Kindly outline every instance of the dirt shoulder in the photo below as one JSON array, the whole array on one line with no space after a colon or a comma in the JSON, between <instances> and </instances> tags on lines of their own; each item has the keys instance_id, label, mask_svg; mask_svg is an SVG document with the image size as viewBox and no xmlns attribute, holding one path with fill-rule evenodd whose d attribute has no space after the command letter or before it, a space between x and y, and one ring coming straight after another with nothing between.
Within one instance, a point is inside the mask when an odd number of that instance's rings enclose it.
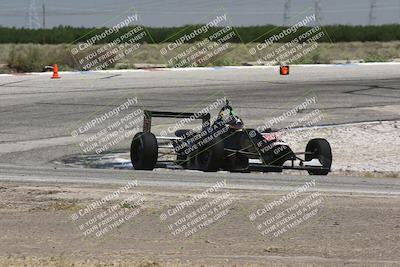
<instances>
[{"instance_id":1,"label":"dirt shoulder","mask_svg":"<svg viewBox=\"0 0 400 267\"><path fill-rule=\"evenodd\" d=\"M2 232L0 239L0 266L212 266L335 266L339 265L360 266L399 266L400 260L399 213L399 197L332 194L321 193L314 199L311 192L304 192L297 198L276 206L273 210L261 214L267 203L280 199L285 193L258 191L227 190L223 189L211 193L205 198L197 198L204 190L144 187L132 184L132 189L121 193L121 187L108 185L72 184L67 185L2 182L0 186L0 228ZM297 225L291 220L292 226L277 236L276 229L265 235L267 228L258 227L264 222L270 228L275 222L265 222L295 205L303 205L301 210L320 199L315 216L309 216ZM102 229L109 227L109 231L98 237L94 232L85 236L84 231L90 228L82 225L115 206L114 214L123 211L125 220L119 226L113 222L103 223ZM196 218L189 215L199 209L205 213L213 212L214 222L198 221L202 226L193 234L187 236L187 231L179 232L177 225L196 223L186 221L180 224L179 220ZM119 191L119 196L94 207L93 204ZM190 206L182 206L182 202L194 200ZM259 216L254 220L249 219L254 212ZM219 204L212 207L205 207L207 203ZM315 201L304 204L307 198ZM136 198L134 201L121 203L126 200Z\"/></svg>"}]
</instances>

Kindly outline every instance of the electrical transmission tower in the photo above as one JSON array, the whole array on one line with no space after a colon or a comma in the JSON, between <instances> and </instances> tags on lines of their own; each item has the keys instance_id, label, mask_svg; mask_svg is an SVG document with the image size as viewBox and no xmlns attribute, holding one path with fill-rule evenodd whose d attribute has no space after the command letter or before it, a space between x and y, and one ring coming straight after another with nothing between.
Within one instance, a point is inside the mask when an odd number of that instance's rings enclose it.
<instances>
[{"instance_id":1,"label":"electrical transmission tower","mask_svg":"<svg viewBox=\"0 0 400 267\"><path fill-rule=\"evenodd\" d=\"M316 20L316 24L321 24L322 17L321 14L321 0L316 0L314 4L314 8Z\"/></svg>"},{"instance_id":2,"label":"electrical transmission tower","mask_svg":"<svg viewBox=\"0 0 400 267\"><path fill-rule=\"evenodd\" d=\"M290 22L290 17L289 13L291 10L291 0L285 0L284 6L283 21L283 25L285 26L289 26Z\"/></svg>"},{"instance_id":3,"label":"electrical transmission tower","mask_svg":"<svg viewBox=\"0 0 400 267\"><path fill-rule=\"evenodd\" d=\"M369 19L369 25L374 25L376 24L377 14L376 16L377 9L376 11L377 7L377 0L371 0L370 6Z\"/></svg>"},{"instance_id":4,"label":"electrical transmission tower","mask_svg":"<svg viewBox=\"0 0 400 267\"><path fill-rule=\"evenodd\" d=\"M29 29L36 29L40 28L40 22L39 15L37 9L36 0L30 0L29 10L28 14L27 25Z\"/></svg>"}]
</instances>

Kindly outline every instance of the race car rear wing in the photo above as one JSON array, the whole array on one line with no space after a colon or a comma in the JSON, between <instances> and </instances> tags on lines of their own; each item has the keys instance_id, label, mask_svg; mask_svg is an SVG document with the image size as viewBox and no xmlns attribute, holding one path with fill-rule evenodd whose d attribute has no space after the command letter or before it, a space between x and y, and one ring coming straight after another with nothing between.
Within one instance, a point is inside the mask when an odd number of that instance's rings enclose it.
<instances>
[{"instance_id":1,"label":"race car rear wing","mask_svg":"<svg viewBox=\"0 0 400 267\"><path fill-rule=\"evenodd\" d=\"M144 132L150 132L151 130L151 122L153 117L166 118L186 118L201 119L203 124L211 122L210 121L211 116L210 113L193 113L179 112L157 111L144 110L143 131Z\"/></svg>"}]
</instances>

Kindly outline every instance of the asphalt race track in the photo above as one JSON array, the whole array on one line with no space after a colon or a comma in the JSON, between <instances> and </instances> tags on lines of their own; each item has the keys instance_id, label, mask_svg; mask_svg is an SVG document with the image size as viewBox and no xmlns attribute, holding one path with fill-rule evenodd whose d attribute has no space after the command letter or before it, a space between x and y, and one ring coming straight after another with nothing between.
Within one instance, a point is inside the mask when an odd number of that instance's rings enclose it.
<instances>
[{"instance_id":1,"label":"asphalt race track","mask_svg":"<svg viewBox=\"0 0 400 267\"><path fill-rule=\"evenodd\" d=\"M255 127L272 117L277 116L303 101L304 97L316 96L317 101L316 106L326 114L320 125L382 120L400 120L400 69L398 64L368 64L366 65L304 66L292 67L290 76L278 76L276 68L220 68L185 70L122 71L75 73L61 73L62 78L58 80L50 80L50 74L13 76L5 75L0 77L0 151L1 179L21 178L15 171L20 165L26 170L38 168L48 168L55 181L59 180L56 172L51 172L54 166L53 161L80 152L77 142L70 133L82 121L103 110L109 110L130 97L138 97L142 108L156 110L181 111L197 111L209 103L220 97L227 97L248 126ZM117 170L97 170L95 176L104 172L100 177L111 176L113 181L117 180L121 172ZM194 182L199 174L185 172L185 183ZM235 175L237 184L245 184L250 174ZM168 184L168 173L161 171L156 176L164 179L163 187ZM274 186L265 173L258 182ZM117 147L126 151L129 146L129 139ZM63 181L69 179L67 167L61 174ZM22 176L25 180L36 173L28 171ZM363 184L364 180L354 180L353 188ZM330 185L333 186L338 177L329 177ZM143 178L151 179L152 174L143 174ZM275 181L288 179L278 175ZM56 168L62 169L63 165Z\"/></svg>"},{"instance_id":2,"label":"asphalt race track","mask_svg":"<svg viewBox=\"0 0 400 267\"><path fill-rule=\"evenodd\" d=\"M134 172L125 170L114 171L116 170L80 169L59 169L6 166L3 165L0 174L0 179L4 180L33 182L38 183L42 182L64 184L68 183L83 184L107 184L124 185L130 180L135 179L139 181L141 185L145 186L166 188L170 187L188 189L197 187L202 188L210 187L220 180L226 180L227 184L226 189L235 189L257 191L262 191L285 192L294 190L312 179L308 175L300 176L296 176L269 174L257 174L219 173L215 174L196 172L174 171L167 171L159 170L151 172L145 171L138 171ZM312 177L316 183L315 188L310 189L310 192L316 191L321 192L366 195L372 196L377 195L396 196L400 196L400 180L383 178L378 179L350 177L342 177L335 176L331 177Z\"/></svg>"}]
</instances>

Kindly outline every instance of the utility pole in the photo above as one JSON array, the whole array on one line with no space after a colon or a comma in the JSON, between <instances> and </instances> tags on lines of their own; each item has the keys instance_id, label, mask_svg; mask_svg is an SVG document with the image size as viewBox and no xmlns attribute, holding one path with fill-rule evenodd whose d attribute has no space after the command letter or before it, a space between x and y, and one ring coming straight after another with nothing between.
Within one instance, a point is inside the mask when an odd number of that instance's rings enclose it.
<instances>
[{"instance_id":1,"label":"utility pole","mask_svg":"<svg viewBox=\"0 0 400 267\"><path fill-rule=\"evenodd\" d=\"M321 14L321 0L316 0L314 4L314 8L316 19L316 25L321 24L322 17Z\"/></svg>"},{"instance_id":2,"label":"utility pole","mask_svg":"<svg viewBox=\"0 0 400 267\"><path fill-rule=\"evenodd\" d=\"M371 25L375 25L376 23L377 16L376 15L377 4L377 0L371 0L370 7L369 17L369 21L368 24Z\"/></svg>"},{"instance_id":3,"label":"utility pole","mask_svg":"<svg viewBox=\"0 0 400 267\"><path fill-rule=\"evenodd\" d=\"M35 0L30 0L29 10L28 15L28 28L31 29L36 29L40 28L40 22L39 17Z\"/></svg>"},{"instance_id":4,"label":"utility pole","mask_svg":"<svg viewBox=\"0 0 400 267\"><path fill-rule=\"evenodd\" d=\"M283 26L289 26L290 20L290 16L289 14L291 10L291 0L285 0L284 6L283 21Z\"/></svg>"},{"instance_id":5,"label":"utility pole","mask_svg":"<svg viewBox=\"0 0 400 267\"><path fill-rule=\"evenodd\" d=\"M45 29L46 25L46 18L45 5L43 1L42 8L42 28Z\"/></svg>"}]
</instances>

